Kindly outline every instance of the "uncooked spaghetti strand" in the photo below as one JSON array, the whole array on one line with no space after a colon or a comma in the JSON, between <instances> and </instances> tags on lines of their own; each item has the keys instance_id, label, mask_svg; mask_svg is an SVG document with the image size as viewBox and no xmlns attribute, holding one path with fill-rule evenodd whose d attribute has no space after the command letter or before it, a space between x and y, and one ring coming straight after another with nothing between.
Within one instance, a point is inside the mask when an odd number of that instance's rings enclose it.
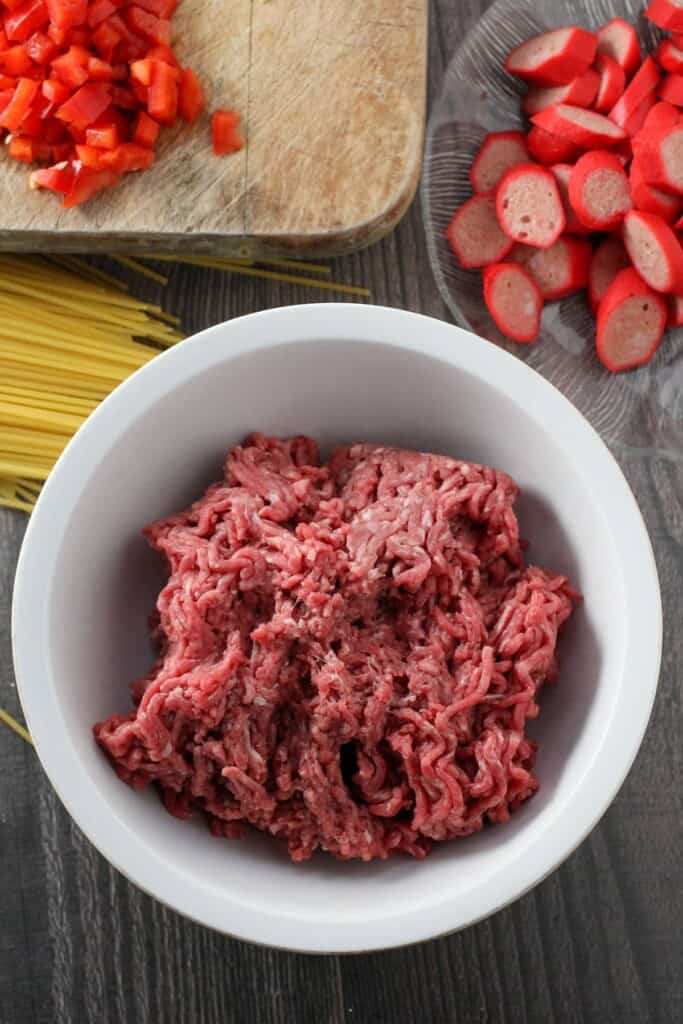
<instances>
[{"instance_id":1,"label":"uncooked spaghetti strand","mask_svg":"<svg viewBox=\"0 0 683 1024\"><path fill-rule=\"evenodd\" d=\"M131 258L112 254L108 254L110 259L118 263L122 266L150 279L155 282L164 286L168 284L168 278L161 274Z\"/></svg>"}]
</instances>

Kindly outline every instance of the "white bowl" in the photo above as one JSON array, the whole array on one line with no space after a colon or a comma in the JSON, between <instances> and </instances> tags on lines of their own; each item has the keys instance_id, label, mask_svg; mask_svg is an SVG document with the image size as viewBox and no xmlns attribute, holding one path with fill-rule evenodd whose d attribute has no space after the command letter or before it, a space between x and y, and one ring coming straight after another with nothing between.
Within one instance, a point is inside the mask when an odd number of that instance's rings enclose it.
<instances>
[{"instance_id":1,"label":"white bowl","mask_svg":"<svg viewBox=\"0 0 683 1024\"><path fill-rule=\"evenodd\" d=\"M410 313L380 308L327 304L271 310L216 326L171 350L135 374L98 408L65 451L49 480L27 529L14 591L13 632L16 673L26 718L45 769L72 817L105 857L141 888L198 922L245 939L306 951L356 951L401 945L461 928L507 904L541 880L576 847L608 807L638 750L656 690L661 648L661 607L653 553L636 503L614 459L585 420L552 386L514 357L458 328ZM340 863L323 854L304 864L290 863L283 843L257 833L239 841L215 840L201 822L183 823L168 815L154 793L135 793L120 781L92 739L91 724L129 706L128 682L151 663L146 620L163 575L140 535L142 524L183 507L218 475L225 450L254 428L278 435L305 432L328 444L357 439L387 442L493 464L510 472L524 488L518 509L532 560L569 575L586 597L562 638L560 682L542 695L542 714L532 730L541 743L537 766L542 788L509 822L440 846L423 863L399 856L385 863Z\"/></svg>"}]
</instances>

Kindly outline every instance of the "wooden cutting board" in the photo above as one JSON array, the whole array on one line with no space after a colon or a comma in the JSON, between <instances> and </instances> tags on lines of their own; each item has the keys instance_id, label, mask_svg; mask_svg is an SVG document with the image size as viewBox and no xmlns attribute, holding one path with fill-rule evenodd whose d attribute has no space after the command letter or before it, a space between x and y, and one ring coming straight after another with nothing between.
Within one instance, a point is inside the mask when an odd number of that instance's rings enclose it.
<instances>
[{"instance_id":1,"label":"wooden cutting board","mask_svg":"<svg viewBox=\"0 0 683 1024\"><path fill-rule=\"evenodd\" d=\"M368 244L385 234L400 218L414 195L420 172L424 129L428 0L181 0L173 22L179 57L196 69L206 88L210 109L225 107L241 111L248 143L240 153L218 159L211 153L208 120L163 131L156 164L147 172L127 175L121 185L81 207L63 211L55 196L28 189L28 167L3 157L0 161L0 248L5 250L98 251L174 251L245 255L283 250L303 254L329 255Z\"/></svg>"}]
</instances>

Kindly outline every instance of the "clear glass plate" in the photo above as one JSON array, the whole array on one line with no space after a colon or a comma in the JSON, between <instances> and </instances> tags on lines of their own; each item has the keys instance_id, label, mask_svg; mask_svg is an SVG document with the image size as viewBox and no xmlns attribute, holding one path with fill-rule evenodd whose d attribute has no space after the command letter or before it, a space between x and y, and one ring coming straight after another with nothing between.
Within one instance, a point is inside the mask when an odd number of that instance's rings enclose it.
<instances>
[{"instance_id":1,"label":"clear glass plate","mask_svg":"<svg viewBox=\"0 0 683 1024\"><path fill-rule=\"evenodd\" d=\"M619 15L637 28L644 51L652 51L661 34L642 16L643 0L496 0L466 38L446 70L443 88L429 119L422 197L430 260L442 297L458 323L523 359L550 380L581 410L617 454L656 455L683 461L683 327L667 333L652 363L633 372L610 374L597 359L594 348L595 325L583 292L545 307L540 338L535 345L519 345L506 340L497 329L483 303L480 272L460 270L443 234L456 208L471 195L468 172L478 146L487 132L526 127L518 103L524 87L502 69L509 50L533 34L569 23L594 28Z\"/></svg>"}]
</instances>

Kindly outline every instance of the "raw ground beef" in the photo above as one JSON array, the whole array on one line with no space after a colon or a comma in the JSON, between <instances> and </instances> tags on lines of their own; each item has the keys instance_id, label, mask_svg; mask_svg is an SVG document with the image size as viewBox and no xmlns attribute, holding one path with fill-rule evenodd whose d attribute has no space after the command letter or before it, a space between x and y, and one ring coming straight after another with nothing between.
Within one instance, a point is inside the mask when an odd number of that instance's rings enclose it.
<instances>
[{"instance_id":1,"label":"raw ground beef","mask_svg":"<svg viewBox=\"0 0 683 1024\"><path fill-rule=\"evenodd\" d=\"M135 786L156 782L168 810L183 819L201 810L216 835L234 837L248 824L286 840L292 859L304 860L319 847L340 858L386 857L399 851L424 858L433 842L478 832L486 822L501 822L539 787L533 769L536 746L525 736L525 722L538 714L537 693L543 682L556 678L555 639L578 597L563 577L525 564L513 504L519 490L510 477L500 471L444 457L363 444L338 449L323 466L315 442L303 436L281 441L256 434L227 455L224 478L186 511L149 526L144 533L168 562L169 578L158 599L153 629L161 651L153 670L132 686L135 709L94 726L95 735L123 780Z\"/></svg>"}]
</instances>

